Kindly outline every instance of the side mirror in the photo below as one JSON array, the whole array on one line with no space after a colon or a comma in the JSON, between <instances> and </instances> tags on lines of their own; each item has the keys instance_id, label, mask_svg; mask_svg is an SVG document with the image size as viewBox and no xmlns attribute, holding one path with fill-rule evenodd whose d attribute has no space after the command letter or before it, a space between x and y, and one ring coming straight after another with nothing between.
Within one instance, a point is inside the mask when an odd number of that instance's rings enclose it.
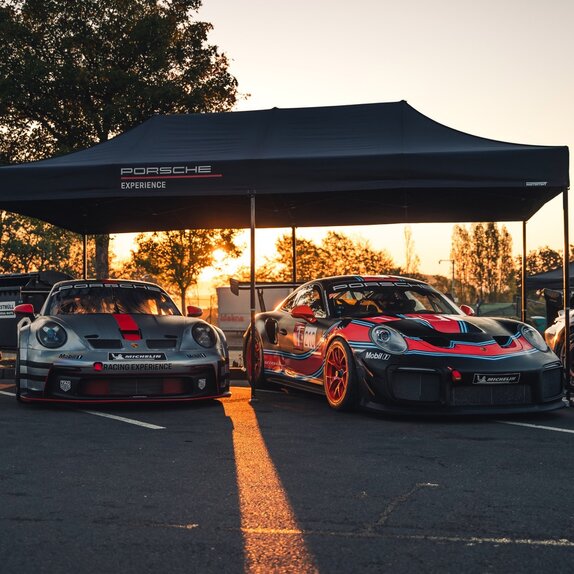
<instances>
[{"instance_id":1,"label":"side mirror","mask_svg":"<svg viewBox=\"0 0 574 574\"><path fill-rule=\"evenodd\" d=\"M468 316L474 316L475 314L475 312L473 308L465 304L461 304L463 305L460 305L460 309Z\"/></svg>"},{"instance_id":2,"label":"side mirror","mask_svg":"<svg viewBox=\"0 0 574 574\"><path fill-rule=\"evenodd\" d=\"M28 303L24 303L14 307L14 313L17 317L22 318L23 316L30 317L34 317L35 313L33 305Z\"/></svg>"},{"instance_id":3,"label":"side mirror","mask_svg":"<svg viewBox=\"0 0 574 574\"><path fill-rule=\"evenodd\" d=\"M187 316L190 317L201 317L201 316L203 312L201 308L194 306L190 305L188 306L187 307Z\"/></svg>"},{"instance_id":4,"label":"side mirror","mask_svg":"<svg viewBox=\"0 0 574 574\"><path fill-rule=\"evenodd\" d=\"M300 305L293 308L290 315L294 318L303 319L311 323L315 323L317 320L311 307L307 305Z\"/></svg>"}]
</instances>

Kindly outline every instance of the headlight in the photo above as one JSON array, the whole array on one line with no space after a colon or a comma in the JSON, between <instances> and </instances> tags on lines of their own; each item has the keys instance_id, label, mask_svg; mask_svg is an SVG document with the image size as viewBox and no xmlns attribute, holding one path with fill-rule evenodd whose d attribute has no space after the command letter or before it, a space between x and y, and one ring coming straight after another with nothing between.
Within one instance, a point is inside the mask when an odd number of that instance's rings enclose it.
<instances>
[{"instance_id":1,"label":"headlight","mask_svg":"<svg viewBox=\"0 0 574 574\"><path fill-rule=\"evenodd\" d=\"M195 341L201 346L207 348L211 348L216 344L217 338L214 331L208 324L204 323L196 323L192 328L192 335Z\"/></svg>"},{"instance_id":2,"label":"headlight","mask_svg":"<svg viewBox=\"0 0 574 574\"><path fill-rule=\"evenodd\" d=\"M372 340L378 347L391 354L401 354L407 351L407 344L403 336L398 331L386 326L377 326L372 329L370 335Z\"/></svg>"},{"instance_id":3,"label":"headlight","mask_svg":"<svg viewBox=\"0 0 574 574\"><path fill-rule=\"evenodd\" d=\"M541 351L547 351L548 347L544 339L540 333L534 328L528 325L523 325L521 328L521 332L524 337L532 346Z\"/></svg>"},{"instance_id":4,"label":"headlight","mask_svg":"<svg viewBox=\"0 0 574 574\"><path fill-rule=\"evenodd\" d=\"M52 321L47 321L38 329L36 333L38 341L45 347L53 349L63 346L67 340L67 335L65 329L57 323Z\"/></svg>"}]
</instances>

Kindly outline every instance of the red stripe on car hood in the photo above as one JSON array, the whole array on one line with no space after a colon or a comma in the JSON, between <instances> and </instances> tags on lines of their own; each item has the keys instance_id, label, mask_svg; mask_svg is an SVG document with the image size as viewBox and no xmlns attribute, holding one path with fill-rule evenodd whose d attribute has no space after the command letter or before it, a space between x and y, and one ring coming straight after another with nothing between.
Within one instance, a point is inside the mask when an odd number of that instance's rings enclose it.
<instances>
[{"instance_id":1,"label":"red stripe on car hood","mask_svg":"<svg viewBox=\"0 0 574 574\"><path fill-rule=\"evenodd\" d=\"M141 335L140 330L136 322L132 316L128 314L113 314L113 316L116 321L118 325L123 338L127 340L141 340Z\"/></svg>"}]
</instances>

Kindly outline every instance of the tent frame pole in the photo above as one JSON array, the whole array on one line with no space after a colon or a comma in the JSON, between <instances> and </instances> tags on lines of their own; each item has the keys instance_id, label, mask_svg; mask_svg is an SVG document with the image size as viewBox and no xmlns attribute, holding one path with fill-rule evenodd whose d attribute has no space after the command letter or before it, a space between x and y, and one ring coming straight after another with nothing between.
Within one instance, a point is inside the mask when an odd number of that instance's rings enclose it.
<instances>
[{"instance_id":1,"label":"tent frame pole","mask_svg":"<svg viewBox=\"0 0 574 574\"><path fill-rule=\"evenodd\" d=\"M526 222L524 219L522 222L522 259L521 282L521 321L526 323L527 313L526 284L526 267L527 257L526 252L527 246L526 235L527 231L526 226Z\"/></svg>"},{"instance_id":2,"label":"tent frame pole","mask_svg":"<svg viewBox=\"0 0 574 574\"><path fill-rule=\"evenodd\" d=\"M565 188L562 193L563 197L563 215L564 237L563 268L563 287L564 325L564 366L566 381L566 395L569 402L572 400L573 381L571 376L572 364L571 347L570 342L571 336L570 313L570 276L569 269L570 265L569 260L570 251L569 240L568 194L569 189Z\"/></svg>"},{"instance_id":3,"label":"tent frame pole","mask_svg":"<svg viewBox=\"0 0 574 574\"><path fill-rule=\"evenodd\" d=\"M296 249L297 245L296 232L296 227L293 226L291 229L292 231L292 270L292 282L295 283L297 282L297 254Z\"/></svg>"},{"instance_id":4,"label":"tent frame pole","mask_svg":"<svg viewBox=\"0 0 574 574\"><path fill-rule=\"evenodd\" d=\"M256 297L255 286L256 282L255 267L255 247L256 207L255 192L250 192L249 196L250 198L250 352L251 358L248 375L251 392L251 401L256 400L256 390L255 386L256 368L256 361L255 357L256 347L256 328L255 324L256 304Z\"/></svg>"},{"instance_id":5,"label":"tent frame pole","mask_svg":"<svg viewBox=\"0 0 574 574\"><path fill-rule=\"evenodd\" d=\"M87 234L84 233L82 236L83 240L83 279L87 279L88 269L88 263L87 259L88 257L87 253L88 249L87 242Z\"/></svg>"}]
</instances>

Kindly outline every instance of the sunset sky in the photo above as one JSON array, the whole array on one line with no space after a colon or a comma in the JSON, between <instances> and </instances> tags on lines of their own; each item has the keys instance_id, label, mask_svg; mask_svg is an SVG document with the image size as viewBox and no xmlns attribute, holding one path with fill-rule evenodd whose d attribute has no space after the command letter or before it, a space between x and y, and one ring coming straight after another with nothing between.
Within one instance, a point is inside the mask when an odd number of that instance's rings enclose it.
<instances>
[{"instance_id":1,"label":"sunset sky","mask_svg":"<svg viewBox=\"0 0 574 574\"><path fill-rule=\"evenodd\" d=\"M337 0L205 0L198 17L215 26L208 39L230 58L230 72L238 79L240 92L250 95L237 102L237 110L337 105L406 100L422 113L443 124L479 136L511 142L544 145L567 145L574 150L574 41L571 28L574 17L573 0L438 0L432 3L427 0L357 0L353 2ZM449 257L452 224L419 224L411 226L415 249L421 260L421 272L449 275L449 265L438 261ZM563 248L561 196L545 206L528 224L528 250L547 245L557 250ZM374 248L387 248L399 266L404 263L404 225L341 228L348 234L369 239ZM260 231L256 244L258 255L266 255L276 233ZM513 235L516 254L521 248L521 223L505 223ZM299 237L319 238L327 231L298 230ZM121 253L121 239L114 243Z\"/></svg>"}]
</instances>

